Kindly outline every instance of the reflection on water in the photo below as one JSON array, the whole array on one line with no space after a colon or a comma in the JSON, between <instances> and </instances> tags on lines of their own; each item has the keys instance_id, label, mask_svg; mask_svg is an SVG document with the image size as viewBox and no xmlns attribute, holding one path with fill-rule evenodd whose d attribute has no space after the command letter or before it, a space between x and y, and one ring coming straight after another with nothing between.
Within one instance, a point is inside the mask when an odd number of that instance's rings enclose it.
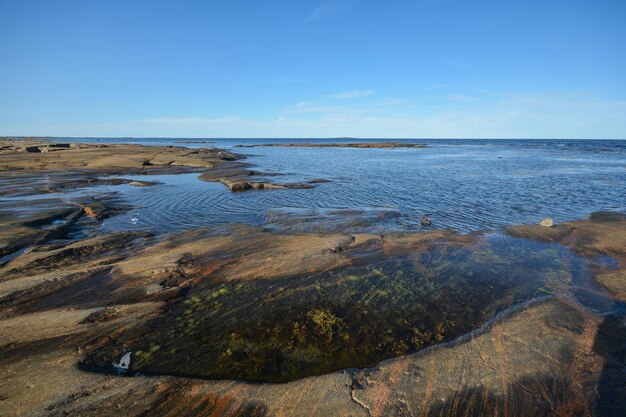
<instances>
[{"instance_id":1,"label":"reflection on water","mask_svg":"<svg viewBox=\"0 0 626 417\"><path fill-rule=\"evenodd\" d=\"M131 369L136 371L258 381L285 381L347 368L372 366L384 359L418 351L428 346L449 340L475 329L498 313L526 300L552 294L566 295L583 285L592 285L588 278L586 261L559 245L529 241L497 234L468 237L453 243L436 240L429 242L423 247L392 256L377 244L359 248L350 266L335 269L319 275L291 277L277 280L237 281L212 285L204 289L193 289L164 316L156 320L137 334L123 336L121 343L134 349Z\"/></svg>"}]
</instances>

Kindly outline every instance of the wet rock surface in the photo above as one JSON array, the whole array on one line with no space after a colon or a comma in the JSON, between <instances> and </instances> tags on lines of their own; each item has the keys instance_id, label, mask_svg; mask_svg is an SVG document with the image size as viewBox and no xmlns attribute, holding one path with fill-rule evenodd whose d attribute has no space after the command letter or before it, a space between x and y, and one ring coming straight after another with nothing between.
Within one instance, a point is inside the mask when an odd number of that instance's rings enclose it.
<instances>
[{"instance_id":1,"label":"wet rock surface","mask_svg":"<svg viewBox=\"0 0 626 417\"><path fill-rule=\"evenodd\" d=\"M58 198L60 197L30 199L26 201L16 200L6 200L0 201L0 264L10 260L32 245L44 243L50 240L67 238L88 224L95 225L102 220L130 209L129 205L121 201L112 194L105 194L97 197L80 197L72 199Z\"/></svg>"},{"instance_id":2,"label":"wet rock surface","mask_svg":"<svg viewBox=\"0 0 626 417\"><path fill-rule=\"evenodd\" d=\"M536 243L500 236L486 238L434 234L415 240L414 236L393 234L356 244L356 236L335 236L335 243L325 240L326 247L304 253L290 249L307 240L310 249L321 236L291 236L289 244L282 236L275 237L283 253L274 255L275 249L254 252L236 251L232 260L222 259L223 267L204 277L214 285L193 287L158 320L119 338L125 350L134 345L132 370L139 372L274 382L283 382L344 369L370 367L385 359L418 351L428 346L450 340L479 327L500 312L534 297L565 291L585 268L583 260L555 245ZM199 259L209 263L213 254L230 253L231 243L198 255L188 255L184 262L186 275L193 276ZM109 352L96 352L92 365L104 366L120 355L121 350L111 346ZM245 235L257 246L268 246L258 234L249 230ZM216 235L201 247L209 247L211 240L224 240ZM285 268L284 262L291 260L295 265ZM265 266L258 260L271 260ZM232 230L229 235L243 232ZM241 270L242 263L249 270Z\"/></svg>"},{"instance_id":3,"label":"wet rock surface","mask_svg":"<svg viewBox=\"0 0 626 417\"><path fill-rule=\"evenodd\" d=\"M502 233L459 234L444 230L409 233L351 233L334 229L305 233L294 224L290 233L276 233L261 228L231 224L191 230L162 237L143 232L98 233L99 223L128 205L113 195L52 197L45 190L33 192L23 180L22 200L10 199L0 202L0 247L4 251L0 271L0 416L78 415L335 416L494 416L620 416L625 407L625 320L626 216L618 213L593 213L588 220L562 223L550 228L537 225L513 227ZM27 174L36 188L52 177L33 170ZM129 370L123 374L113 366L123 357L130 357ZM64 149L23 153L32 156L68 152ZM0 193L10 193L14 183L0 180ZM73 176L61 170L59 182L70 181Z\"/></svg>"},{"instance_id":4,"label":"wet rock surface","mask_svg":"<svg viewBox=\"0 0 626 417\"><path fill-rule=\"evenodd\" d=\"M594 279L620 300L626 303L626 281L623 279L626 275L626 237L621 231L626 225L626 216L622 213L602 212L590 213L588 221L571 222L560 224L555 227L549 228L533 225L512 227L506 230L511 235L539 241L555 242L568 247L577 254L590 258L610 257L613 261L609 262L611 268L597 272Z\"/></svg>"},{"instance_id":5,"label":"wet rock surface","mask_svg":"<svg viewBox=\"0 0 626 417\"><path fill-rule=\"evenodd\" d=\"M312 188L314 183L289 183L277 184L269 181L267 177L277 176L274 174L262 173L250 169L250 164L240 163L231 163L224 167L203 172L198 178L204 181L215 182L220 182L228 187L233 191L264 190L299 188Z\"/></svg>"}]
</instances>

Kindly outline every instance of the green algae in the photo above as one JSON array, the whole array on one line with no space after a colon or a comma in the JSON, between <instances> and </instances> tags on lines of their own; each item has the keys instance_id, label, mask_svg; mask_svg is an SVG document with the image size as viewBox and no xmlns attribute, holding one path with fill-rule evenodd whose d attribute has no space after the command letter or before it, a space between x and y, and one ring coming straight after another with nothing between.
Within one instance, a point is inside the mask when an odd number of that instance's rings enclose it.
<instances>
[{"instance_id":1,"label":"green algae","mask_svg":"<svg viewBox=\"0 0 626 417\"><path fill-rule=\"evenodd\" d=\"M483 237L471 245L455 245L435 241L424 251L389 257L376 250L356 257L350 266L311 276L288 277L274 281L227 282L191 291L165 315L157 319L140 335L130 339L136 346L130 368L134 371L256 381L282 382L342 369L370 367L385 359L418 351L430 346L447 341L478 327L499 312L526 300L567 288L574 272L580 268L580 259L561 246L495 235Z\"/></svg>"}]
</instances>

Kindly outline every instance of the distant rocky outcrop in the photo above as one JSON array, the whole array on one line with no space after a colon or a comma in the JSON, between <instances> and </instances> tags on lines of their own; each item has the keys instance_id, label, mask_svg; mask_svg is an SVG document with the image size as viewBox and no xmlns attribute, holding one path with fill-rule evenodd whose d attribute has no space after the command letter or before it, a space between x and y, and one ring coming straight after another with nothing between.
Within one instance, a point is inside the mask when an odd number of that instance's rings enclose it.
<instances>
[{"instance_id":1,"label":"distant rocky outcrop","mask_svg":"<svg viewBox=\"0 0 626 417\"><path fill-rule=\"evenodd\" d=\"M315 147L324 148L328 147L347 148L426 148L428 145L415 143L401 142L370 142L348 143L299 143L271 143L265 144L243 145L235 145L235 147L245 148L250 147Z\"/></svg>"}]
</instances>

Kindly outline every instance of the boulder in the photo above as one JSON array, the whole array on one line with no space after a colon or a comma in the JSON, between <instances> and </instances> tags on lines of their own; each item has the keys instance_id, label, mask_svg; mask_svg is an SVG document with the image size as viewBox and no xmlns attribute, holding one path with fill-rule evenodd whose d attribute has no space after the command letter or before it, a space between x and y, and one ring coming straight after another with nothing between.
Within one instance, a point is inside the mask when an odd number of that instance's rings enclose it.
<instances>
[{"instance_id":1,"label":"boulder","mask_svg":"<svg viewBox=\"0 0 626 417\"><path fill-rule=\"evenodd\" d=\"M548 217L546 218L540 222L539 221L539 225L546 227L552 227L554 224L553 220L550 218Z\"/></svg>"}]
</instances>

